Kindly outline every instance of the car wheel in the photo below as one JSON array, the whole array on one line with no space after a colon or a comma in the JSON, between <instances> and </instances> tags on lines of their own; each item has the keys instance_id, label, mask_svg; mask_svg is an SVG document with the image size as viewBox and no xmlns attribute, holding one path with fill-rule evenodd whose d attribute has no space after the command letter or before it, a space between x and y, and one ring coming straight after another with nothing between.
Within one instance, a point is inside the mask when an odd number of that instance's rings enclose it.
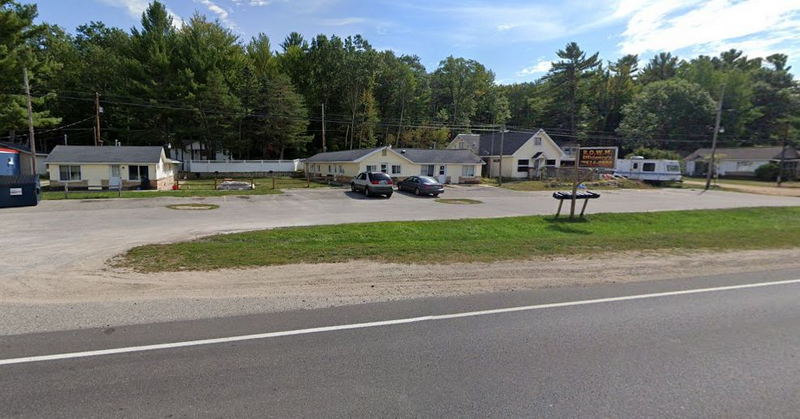
<instances>
[{"instance_id":1,"label":"car wheel","mask_svg":"<svg viewBox=\"0 0 800 419\"><path fill-rule=\"evenodd\" d=\"M388 193L390 194L386 194L386 198L388 199L391 198L392 194L393 193Z\"/></svg>"},{"instance_id":2,"label":"car wheel","mask_svg":"<svg viewBox=\"0 0 800 419\"><path fill-rule=\"evenodd\" d=\"M355 184L351 183L351 192L356 192L356 189Z\"/></svg>"},{"instance_id":3,"label":"car wheel","mask_svg":"<svg viewBox=\"0 0 800 419\"><path fill-rule=\"evenodd\" d=\"M366 185L364 188L364 193L365 197L370 197L370 192L368 187Z\"/></svg>"},{"instance_id":4,"label":"car wheel","mask_svg":"<svg viewBox=\"0 0 800 419\"><path fill-rule=\"evenodd\" d=\"M415 194L415 195L419 196L420 194L420 189L418 188L416 188L414 192Z\"/></svg>"},{"instance_id":5,"label":"car wheel","mask_svg":"<svg viewBox=\"0 0 800 419\"><path fill-rule=\"evenodd\" d=\"M438 194L433 194L434 199L435 198L438 198L439 194L437 193Z\"/></svg>"}]
</instances>

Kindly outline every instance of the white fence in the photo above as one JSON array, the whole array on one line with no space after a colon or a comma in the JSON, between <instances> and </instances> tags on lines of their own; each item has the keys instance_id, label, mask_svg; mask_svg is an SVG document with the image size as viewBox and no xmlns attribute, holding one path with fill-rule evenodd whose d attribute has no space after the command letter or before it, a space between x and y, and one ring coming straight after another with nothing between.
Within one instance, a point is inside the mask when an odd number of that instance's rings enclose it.
<instances>
[{"instance_id":1,"label":"white fence","mask_svg":"<svg viewBox=\"0 0 800 419\"><path fill-rule=\"evenodd\" d=\"M233 173L280 172L293 172L300 169L301 162L298 158L294 160L190 160L184 161L184 167L186 171L194 173Z\"/></svg>"}]
</instances>

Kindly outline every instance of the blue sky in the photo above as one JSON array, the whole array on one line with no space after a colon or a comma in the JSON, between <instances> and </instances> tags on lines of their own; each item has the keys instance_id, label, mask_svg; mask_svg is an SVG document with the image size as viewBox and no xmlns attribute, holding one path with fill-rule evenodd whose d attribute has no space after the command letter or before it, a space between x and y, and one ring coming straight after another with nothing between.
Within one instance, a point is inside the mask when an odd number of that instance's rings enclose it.
<instances>
[{"instance_id":1,"label":"blue sky","mask_svg":"<svg viewBox=\"0 0 800 419\"><path fill-rule=\"evenodd\" d=\"M289 31L297 31L309 38L319 33L341 35L362 34L377 48L418 55L429 70L434 70L439 61L450 55L476 59L494 71L500 84L534 80L546 72L558 49L570 41L577 41L584 50L591 52L599 51L603 59L612 60L626 53L640 54L640 60L645 61L659 51L670 51L685 59L701 54L715 55L730 48L743 49L748 56L764 56L776 52L789 54L794 74L800 67L800 0L493 0L163 0L178 21L188 19L195 11L217 19L245 40L260 32L267 33L276 48ZM136 26L148 0L37 0L41 20L58 24L69 30L90 20L99 20L126 29Z\"/></svg>"}]
</instances>

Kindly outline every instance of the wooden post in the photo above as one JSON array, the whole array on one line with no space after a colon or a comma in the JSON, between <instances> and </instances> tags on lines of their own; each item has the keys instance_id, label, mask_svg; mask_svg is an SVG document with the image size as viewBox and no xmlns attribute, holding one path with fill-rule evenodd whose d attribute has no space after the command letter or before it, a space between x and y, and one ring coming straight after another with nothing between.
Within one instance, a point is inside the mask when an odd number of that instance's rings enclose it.
<instances>
[{"instance_id":1,"label":"wooden post","mask_svg":"<svg viewBox=\"0 0 800 419\"><path fill-rule=\"evenodd\" d=\"M95 146L100 145L101 141L100 117L100 109L99 100L100 96L97 91L95 95L96 117L96 127Z\"/></svg>"},{"instance_id":2,"label":"wooden post","mask_svg":"<svg viewBox=\"0 0 800 419\"><path fill-rule=\"evenodd\" d=\"M576 153L574 167L574 178L572 188L572 193L570 213L570 219L573 219L575 215L577 190L580 183L580 173L579 169L580 153L580 143L576 149Z\"/></svg>"},{"instance_id":3,"label":"wooden post","mask_svg":"<svg viewBox=\"0 0 800 419\"><path fill-rule=\"evenodd\" d=\"M29 144L31 152L31 174L37 177L36 158L36 145L35 141L33 121L32 103L27 67L23 68L24 84L27 100L27 114L28 118L29 140Z\"/></svg>"},{"instance_id":4,"label":"wooden post","mask_svg":"<svg viewBox=\"0 0 800 419\"><path fill-rule=\"evenodd\" d=\"M584 216L585 211L588 203L588 199L584 199L584 203L580 214L580 218L583 218Z\"/></svg>"},{"instance_id":5,"label":"wooden post","mask_svg":"<svg viewBox=\"0 0 800 419\"><path fill-rule=\"evenodd\" d=\"M275 181L275 176L274 172L271 172L272 182L272 188L274 191L276 186Z\"/></svg>"},{"instance_id":6,"label":"wooden post","mask_svg":"<svg viewBox=\"0 0 800 419\"><path fill-rule=\"evenodd\" d=\"M559 204L557 212L555 218L558 218L562 209L564 199L559 199Z\"/></svg>"}]
</instances>

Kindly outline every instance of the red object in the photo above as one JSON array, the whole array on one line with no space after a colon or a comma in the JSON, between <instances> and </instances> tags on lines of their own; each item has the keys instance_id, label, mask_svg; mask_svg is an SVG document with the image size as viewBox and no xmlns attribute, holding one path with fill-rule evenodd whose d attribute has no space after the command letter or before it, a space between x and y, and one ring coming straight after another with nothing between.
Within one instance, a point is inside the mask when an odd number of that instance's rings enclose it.
<instances>
[{"instance_id":1,"label":"red object","mask_svg":"<svg viewBox=\"0 0 800 419\"><path fill-rule=\"evenodd\" d=\"M0 148L0 152L6 153L19 154L19 151L11 149L5 148Z\"/></svg>"},{"instance_id":2,"label":"red object","mask_svg":"<svg viewBox=\"0 0 800 419\"><path fill-rule=\"evenodd\" d=\"M372 180L371 183L371 184L376 185L380 184L380 181L376 180ZM387 182L386 180L386 184L392 185L393 184L392 180L388 180Z\"/></svg>"},{"instance_id":3,"label":"red object","mask_svg":"<svg viewBox=\"0 0 800 419\"><path fill-rule=\"evenodd\" d=\"M372 184L376 185L379 184L379 181L375 180L372 180L371 183Z\"/></svg>"},{"instance_id":4,"label":"red object","mask_svg":"<svg viewBox=\"0 0 800 419\"><path fill-rule=\"evenodd\" d=\"M178 190L180 189L179 184L174 184L172 187L173 190Z\"/></svg>"}]
</instances>

